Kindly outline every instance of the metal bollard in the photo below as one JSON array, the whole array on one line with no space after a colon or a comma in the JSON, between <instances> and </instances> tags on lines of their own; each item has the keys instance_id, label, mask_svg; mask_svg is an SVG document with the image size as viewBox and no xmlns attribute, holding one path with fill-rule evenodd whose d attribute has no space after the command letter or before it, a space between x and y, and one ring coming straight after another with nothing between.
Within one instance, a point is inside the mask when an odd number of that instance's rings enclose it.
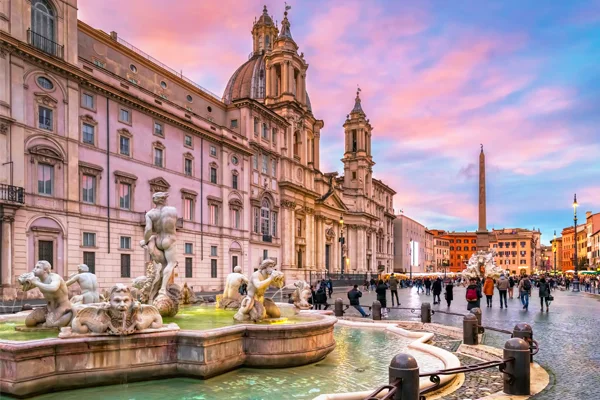
<instances>
[{"instance_id":1,"label":"metal bollard","mask_svg":"<svg viewBox=\"0 0 600 400\"><path fill-rule=\"evenodd\" d=\"M472 314L468 314L464 316L463 323L463 343L469 345L478 345L478 322L476 316Z\"/></svg>"},{"instance_id":2,"label":"metal bollard","mask_svg":"<svg viewBox=\"0 0 600 400\"><path fill-rule=\"evenodd\" d=\"M515 361L507 362L504 371L504 385L503 392L509 395L530 395L530 355L529 344L521 338L513 338L506 341L503 353L504 359L513 358Z\"/></svg>"},{"instance_id":3,"label":"metal bollard","mask_svg":"<svg viewBox=\"0 0 600 400\"><path fill-rule=\"evenodd\" d=\"M430 303L422 303L421 308L421 322L424 323L431 323L431 307Z\"/></svg>"},{"instance_id":4,"label":"metal bollard","mask_svg":"<svg viewBox=\"0 0 600 400\"><path fill-rule=\"evenodd\" d=\"M335 300L334 307L334 315L337 317L342 317L344 313L343 308L343 300L340 298L339 298Z\"/></svg>"},{"instance_id":5,"label":"metal bollard","mask_svg":"<svg viewBox=\"0 0 600 400\"><path fill-rule=\"evenodd\" d=\"M515 338L520 338L527 342L529 346L531 355L530 358L530 362L533 362L533 356L534 344L535 342L537 347L537 343L533 339L533 332L532 328L529 324L525 323L520 323L514 326L512 337Z\"/></svg>"},{"instance_id":6,"label":"metal bollard","mask_svg":"<svg viewBox=\"0 0 600 400\"><path fill-rule=\"evenodd\" d=\"M473 308L472 310L471 308L471 313L476 316L478 323L478 333L483 333L484 331L484 329L482 325L482 313L480 308Z\"/></svg>"},{"instance_id":7,"label":"metal bollard","mask_svg":"<svg viewBox=\"0 0 600 400\"><path fill-rule=\"evenodd\" d=\"M381 310L381 303L377 300L373 302L372 307L372 316L373 320L380 320L382 319Z\"/></svg>"},{"instance_id":8,"label":"metal bollard","mask_svg":"<svg viewBox=\"0 0 600 400\"><path fill-rule=\"evenodd\" d=\"M401 381L401 385L394 396L394 400L418 400L420 388L419 369L417 362L413 356L405 353L399 353L392 360L389 367L389 383L391 384L399 378Z\"/></svg>"}]
</instances>

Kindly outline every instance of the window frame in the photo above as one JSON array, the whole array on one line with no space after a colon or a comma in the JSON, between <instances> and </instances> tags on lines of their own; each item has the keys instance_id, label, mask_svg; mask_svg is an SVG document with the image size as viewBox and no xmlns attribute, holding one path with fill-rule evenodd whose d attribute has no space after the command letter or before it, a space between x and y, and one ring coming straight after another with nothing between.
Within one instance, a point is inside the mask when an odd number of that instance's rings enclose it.
<instances>
[{"instance_id":1,"label":"window frame","mask_svg":"<svg viewBox=\"0 0 600 400\"><path fill-rule=\"evenodd\" d=\"M97 176L92 174L86 173L81 173L81 202L88 204L96 204L97 198L97 180L98 180ZM84 187L84 183L87 177L92 179L92 201L89 200L89 188L87 189ZM88 198L86 200L86 193ZM87 190L85 193L84 190Z\"/></svg>"},{"instance_id":2,"label":"window frame","mask_svg":"<svg viewBox=\"0 0 600 400\"><path fill-rule=\"evenodd\" d=\"M238 119L231 119L230 122L230 129L238 129L239 125L238 123Z\"/></svg>"},{"instance_id":3,"label":"window frame","mask_svg":"<svg viewBox=\"0 0 600 400\"><path fill-rule=\"evenodd\" d=\"M133 156L133 135L126 129L122 129L118 130L118 139L117 144L118 148L117 150L118 154L125 157L132 158ZM128 140L129 144L129 154L126 154L122 153L121 142L121 138L124 138Z\"/></svg>"},{"instance_id":4,"label":"window frame","mask_svg":"<svg viewBox=\"0 0 600 400\"><path fill-rule=\"evenodd\" d=\"M37 194L43 196L50 197L54 196L55 188L55 182L56 182L54 165L47 163L38 162L36 164L37 186ZM40 192L39 187L40 189L40 167L43 169L47 167L50 172L50 193L46 193L46 184L47 180L44 180L44 191ZM43 176L45 179L45 172Z\"/></svg>"},{"instance_id":5,"label":"window frame","mask_svg":"<svg viewBox=\"0 0 600 400\"><path fill-rule=\"evenodd\" d=\"M153 135L161 138L165 138L165 124L160 121L156 120L154 120L153 123ZM160 127L157 132L157 126Z\"/></svg>"},{"instance_id":6,"label":"window frame","mask_svg":"<svg viewBox=\"0 0 600 400\"><path fill-rule=\"evenodd\" d=\"M166 168L166 148L161 142L157 141L152 144L152 165L155 167L163 169ZM161 152L161 163L159 166L156 162L157 160L156 155L157 157L157 150Z\"/></svg>"},{"instance_id":7,"label":"window frame","mask_svg":"<svg viewBox=\"0 0 600 400\"><path fill-rule=\"evenodd\" d=\"M87 110L94 112L97 112L97 108L96 95L90 91L82 90L81 92L80 107ZM88 96L92 99L92 103L91 107L87 105L86 106L84 99Z\"/></svg>"},{"instance_id":8,"label":"window frame","mask_svg":"<svg viewBox=\"0 0 600 400\"><path fill-rule=\"evenodd\" d=\"M123 278L130 278L131 276L131 254L127 253L121 253L120 256L120 277ZM123 260L128 260L125 264Z\"/></svg>"},{"instance_id":9,"label":"window frame","mask_svg":"<svg viewBox=\"0 0 600 400\"><path fill-rule=\"evenodd\" d=\"M216 158L218 157L218 153L217 148L215 145L210 144L209 147L209 155L212 157Z\"/></svg>"},{"instance_id":10,"label":"window frame","mask_svg":"<svg viewBox=\"0 0 600 400\"><path fill-rule=\"evenodd\" d=\"M50 107L46 105L38 105L37 120L37 125L39 129L46 131L55 132L55 118L54 113L55 109ZM46 110L50 115L50 125L43 124L42 125L40 120L42 117L42 110ZM44 118L48 119L47 117Z\"/></svg>"},{"instance_id":11,"label":"window frame","mask_svg":"<svg viewBox=\"0 0 600 400\"><path fill-rule=\"evenodd\" d=\"M97 236L96 232L92 232L84 231L83 233L82 231L81 242L81 246L79 247L86 248L98 248L97 243ZM90 245L89 239L91 238L92 239L92 243ZM86 245L86 236L88 238L88 242Z\"/></svg>"},{"instance_id":12,"label":"window frame","mask_svg":"<svg viewBox=\"0 0 600 400\"><path fill-rule=\"evenodd\" d=\"M218 170L217 166L213 165L210 165L209 168L209 182L212 184L218 185Z\"/></svg>"},{"instance_id":13,"label":"window frame","mask_svg":"<svg viewBox=\"0 0 600 400\"><path fill-rule=\"evenodd\" d=\"M131 246L132 240L131 242L132 237L130 236L120 236L119 243L119 250L133 250ZM128 246L123 246L124 244L124 242L128 244Z\"/></svg>"},{"instance_id":14,"label":"window frame","mask_svg":"<svg viewBox=\"0 0 600 400\"><path fill-rule=\"evenodd\" d=\"M119 122L127 125L132 126L133 114L131 109L123 106L119 105L118 120ZM127 112L129 117L128 120L126 120L122 119L122 113L123 111Z\"/></svg>"},{"instance_id":15,"label":"window frame","mask_svg":"<svg viewBox=\"0 0 600 400\"><path fill-rule=\"evenodd\" d=\"M184 134L184 147L191 149L195 148L194 147L194 139L192 135L188 134ZM190 138L190 142L188 145L187 140L188 136Z\"/></svg>"}]
</instances>

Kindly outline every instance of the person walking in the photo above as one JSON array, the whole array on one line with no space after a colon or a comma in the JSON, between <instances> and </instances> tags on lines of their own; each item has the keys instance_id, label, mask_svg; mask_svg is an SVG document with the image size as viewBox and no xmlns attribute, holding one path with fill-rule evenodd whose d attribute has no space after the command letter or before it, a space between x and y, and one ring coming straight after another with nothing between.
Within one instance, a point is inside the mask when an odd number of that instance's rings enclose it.
<instances>
[{"instance_id":1,"label":"person walking","mask_svg":"<svg viewBox=\"0 0 600 400\"><path fill-rule=\"evenodd\" d=\"M497 287L499 292L500 302L500 307L502 310L505 306L507 309L507 292L509 289L510 285L509 280L505 277L504 273L501 273L499 279L497 283Z\"/></svg>"},{"instance_id":2,"label":"person walking","mask_svg":"<svg viewBox=\"0 0 600 400\"><path fill-rule=\"evenodd\" d=\"M515 278L514 280L513 276L509 276L508 281L509 285L508 290L508 294L510 299L513 299L514 288L515 284Z\"/></svg>"},{"instance_id":3,"label":"person walking","mask_svg":"<svg viewBox=\"0 0 600 400\"><path fill-rule=\"evenodd\" d=\"M324 289L323 288L319 288L316 293L315 296L315 309L320 310L323 308L325 310L330 306L327 302L327 295Z\"/></svg>"},{"instance_id":4,"label":"person walking","mask_svg":"<svg viewBox=\"0 0 600 400\"><path fill-rule=\"evenodd\" d=\"M477 278L470 278L469 282L470 282L467 288L465 297L467 301L467 310L469 310L480 307L480 300L482 296L480 287L477 283Z\"/></svg>"},{"instance_id":5,"label":"person walking","mask_svg":"<svg viewBox=\"0 0 600 400\"><path fill-rule=\"evenodd\" d=\"M450 307L451 303L453 300L453 288L454 286L452 280L450 280L448 284L447 284L445 288L446 290L445 294L445 298L447 303L447 306Z\"/></svg>"},{"instance_id":6,"label":"person walking","mask_svg":"<svg viewBox=\"0 0 600 400\"><path fill-rule=\"evenodd\" d=\"M394 296L396 300L396 305L400 305L399 299L398 296L398 286L399 282L397 278L395 277L394 273L392 273L389 280L389 287L391 295L392 306L394 306Z\"/></svg>"},{"instance_id":7,"label":"person walking","mask_svg":"<svg viewBox=\"0 0 600 400\"><path fill-rule=\"evenodd\" d=\"M494 281L492 277L488 276L485 280L483 288L483 291L486 296L487 307L491 308L493 303L492 301L494 292Z\"/></svg>"},{"instance_id":8,"label":"person walking","mask_svg":"<svg viewBox=\"0 0 600 400\"><path fill-rule=\"evenodd\" d=\"M350 305L356 309L362 316L363 317L368 317L370 314L365 313L365 312L360 305L360 297L362 297L362 292L358 289L358 285L354 285L352 289L347 293L347 296L350 302Z\"/></svg>"},{"instance_id":9,"label":"person walking","mask_svg":"<svg viewBox=\"0 0 600 400\"><path fill-rule=\"evenodd\" d=\"M417 294L419 294L421 290L422 291L424 292L423 285L423 281L421 279L417 279L416 282L417 290Z\"/></svg>"},{"instance_id":10,"label":"person walking","mask_svg":"<svg viewBox=\"0 0 600 400\"><path fill-rule=\"evenodd\" d=\"M387 307L387 298L386 294L387 290L387 285L382 281L384 280L379 280L375 291L377 295L376 297L378 302L380 302L381 306L381 310L382 318L387 318L388 314Z\"/></svg>"},{"instance_id":11,"label":"person walking","mask_svg":"<svg viewBox=\"0 0 600 400\"><path fill-rule=\"evenodd\" d=\"M433 282L432 286L433 292L433 300L434 300L433 304L440 304L441 302L440 295L442 291L442 281L440 277L439 277Z\"/></svg>"},{"instance_id":12,"label":"person walking","mask_svg":"<svg viewBox=\"0 0 600 400\"><path fill-rule=\"evenodd\" d=\"M332 298L333 288L333 283L331 279L330 277L326 283L328 294L328 295L330 299Z\"/></svg>"},{"instance_id":13,"label":"person walking","mask_svg":"<svg viewBox=\"0 0 600 400\"><path fill-rule=\"evenodd\" d=\"M531 290L531 282L527 275L523 275L522 279L520 280L518 288L519 290L519 296L524 310L528 311L529 302L529 298Z\"/></svg>"},{"instance_id":14,"label":"person walking","mask_svg":"<svg viewBox=\"0 0 600 400\"><path fill-rule=\"evenodd\" d=\"M374 278L371 278L370 282L371 286L371 290L374 291L376 288L376 282Z\"/></svg>"},{"instance_id":15,"label":"person walking","mask_svg":"<svg viewBox=\"0 0 600 400\"><path fill-rule=\"evenodd\" d=\"M544 301L546 304L546 312L549 312L550 296L550 286L548 282L547 283L544 277L543 277L539 280L538 284L540 301L541 308L541 312L544 312Z\"/></svg>"},{"instance_id":16,"label":"person walking","mask_svg":"<svg viewBox=\"0 0 600 400\"><path fill-rule=\"evenodd\" d=\"M430 279L428 277L426 278L425 279L425 283L424 281L426 291L425 293L428 297L431 293L431 287L432 283Z\"/></svg>"}]
</instances>

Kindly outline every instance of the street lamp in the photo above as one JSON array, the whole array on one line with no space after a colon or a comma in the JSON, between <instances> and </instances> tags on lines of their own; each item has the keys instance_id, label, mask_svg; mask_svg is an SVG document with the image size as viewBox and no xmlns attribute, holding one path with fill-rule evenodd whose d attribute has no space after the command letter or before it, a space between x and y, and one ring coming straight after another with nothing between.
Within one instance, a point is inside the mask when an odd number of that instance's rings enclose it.
<instances>
[{"instance_id":1,"label":"street lamp","mask_svg":"<svg viewBox=\"0 0 600 400\"><path fill-rule=\"evenodd\" d=\"M573 244L574 249L573 262L574 269L573 292L579 292L579 280L578 276L577 255L577 209L578 205L576 195L575 193L574 198L573 206L574 210L574 246Z\"/></svg>"},{"instance_id":2,"label":"street lamp","mask_svg":"<svg viewBox=\"0 0 600 400\"><path fill-rule=\"evenodd\" d=\"M554 255L554 273L556 279L557 271L557 245L556 230L554 231L553 250L552 248Z\"/></svg>"},{"instance_id":3,"label":"street lamp","mask_svg":"<svg viewBox=\"0 0 600 400\"><path fill-rule=\"evenodd\" d=\"M344 271L344 260L345 256L344 251L345 240L343 235L343 231L344 225L343 215L341 215L340 218L339 222L340 226L340 239L339 237L340 246L341 254L340 252L341 258L341 274L343 277Z\"/></svg>"}]
</instances>

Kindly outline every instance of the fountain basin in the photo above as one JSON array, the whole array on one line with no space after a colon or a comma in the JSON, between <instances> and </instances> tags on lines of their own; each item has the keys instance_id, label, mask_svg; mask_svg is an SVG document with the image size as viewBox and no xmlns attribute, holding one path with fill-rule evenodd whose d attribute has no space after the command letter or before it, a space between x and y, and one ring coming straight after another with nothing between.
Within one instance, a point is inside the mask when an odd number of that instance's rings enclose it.
<instances>
[{"instance_id":1,"label":"fountain basin","mask_svg":"<svg viewBox=\"0 0 600 400\"><path fill-rule=\"evenodd\" d=\"M329 316L315 314L304 317L292 324L263 325L259 324L240 324L202 331L185 330L134 335L122 337L94 337L59 339L52 338L19 342L0 339L0 392L20 398L47 392L121 383L125 375L128 382L173 377L191 377L205 379L245 366L256 368L280 368L300 366L320 361L335 348L333 329L337 319Z\"/></svg>"}]
</instances>

